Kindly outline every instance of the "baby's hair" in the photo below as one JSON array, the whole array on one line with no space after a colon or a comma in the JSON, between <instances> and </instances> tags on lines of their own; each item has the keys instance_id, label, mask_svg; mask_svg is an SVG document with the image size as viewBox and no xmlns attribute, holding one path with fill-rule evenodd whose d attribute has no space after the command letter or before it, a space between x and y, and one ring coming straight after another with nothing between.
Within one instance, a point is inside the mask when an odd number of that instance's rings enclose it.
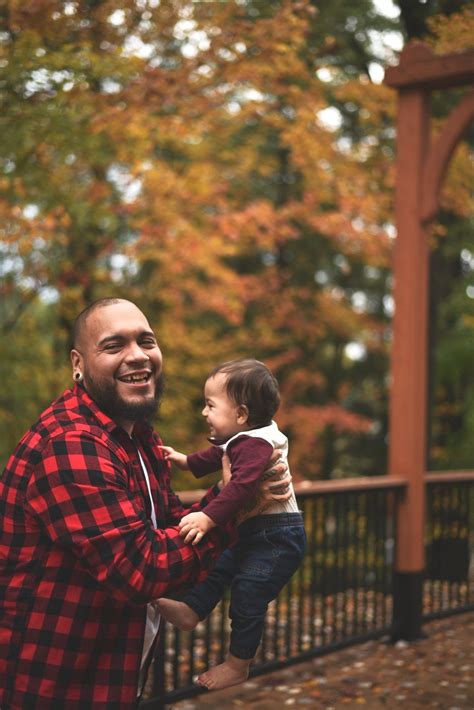
<instances>
[{"instance_id":1,"label":"baby's hair","mask_svg":"<svg viewBox=\"0 0 474 710\"><path fill-rule=\"evenodd\" d=\"M225 386L227 394L235 404L247 406L248 414L248 424L252 427L266 426L270 424L272 419L280 404L280 398L278 382L266 365L256 359L244 358L221 363L210 373L209 378L221 373L227 375Z\"/></svg>"}]
</instances>

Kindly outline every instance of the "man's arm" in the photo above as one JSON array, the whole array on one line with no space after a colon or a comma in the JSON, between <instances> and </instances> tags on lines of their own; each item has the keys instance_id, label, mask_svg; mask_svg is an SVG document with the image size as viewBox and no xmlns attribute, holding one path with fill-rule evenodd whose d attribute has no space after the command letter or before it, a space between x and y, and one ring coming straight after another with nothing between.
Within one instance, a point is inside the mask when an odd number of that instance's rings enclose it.
<instances>
[{"instance_id":1,"label":"man's arm","mask_svg":"<svg viewBox=\"0 0 474 710\"><path fill-rule=\"evenodd\" d=\"M53 542L69 548L87 569L92 577L114 597L134 603L141 604L191 585L203 579L222 551L232 540L235 532L232 524L221 530L211 532L198 547L183 542L177 526L155 531L144 512L141 495L131 493L128 486L126 465L96 436L81 432L68 432L50 441L29 481L26 492L26 508Z\"/></svg>"}]
</instances>

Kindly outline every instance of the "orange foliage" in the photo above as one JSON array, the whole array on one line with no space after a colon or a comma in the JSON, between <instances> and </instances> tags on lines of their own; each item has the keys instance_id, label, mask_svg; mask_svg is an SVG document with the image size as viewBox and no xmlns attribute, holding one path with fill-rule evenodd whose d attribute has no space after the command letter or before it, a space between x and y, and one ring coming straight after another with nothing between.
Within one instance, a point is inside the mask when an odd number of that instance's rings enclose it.
<instances>
[{"instance_id":1,"label":"orange foliage","mask_svg":"<svg viewBox=\"0 0 474 710\"><path fill-rule=\"evenodd\" d=\"M171 444L192 447L205 435L198 417L202 383L209 369L220 360L247 354L266 359L280 379L284 401L278 420L291 433L294 468L313 476L321 474L322 438L325 433L366 435L379 412L380 380L369 417L356 413L353 402L362 396L363 378L371 379L370 365L360 378L344 353L344 346L356 340L377 363L386 356L388 317L381 305L358 312L352 301L354 292L376 290L381 301L390 263L393 190L394 93L370 82L363 71L357 79L338 68L329 82L318 79L319 57L338 51L334 37L317 37L318 13L310 0L263 3L259 17L250 14L248 4L233 2L185 2L138 3L134 0L111 0L94 4L7 0L10 40L0 50L9 72L4 109L9 130L5 155L0 206L6 255L20 256L21 268L2 288L35 294L47 285L58 290L58 319L64 328L88 300L113 293L137 300L149 314L165 351L168 375L168 397L163 406L163 432L173 437ZM451 170L452 190L445 193L446 206L464 215L467 156L462 149ZM321 120L320 111L333 105L357 115L357 130L327 126ZM457 30L472 19L465 13L450 24L433 23L440 47L449 47Z\"/></svg>"}]
</instances>

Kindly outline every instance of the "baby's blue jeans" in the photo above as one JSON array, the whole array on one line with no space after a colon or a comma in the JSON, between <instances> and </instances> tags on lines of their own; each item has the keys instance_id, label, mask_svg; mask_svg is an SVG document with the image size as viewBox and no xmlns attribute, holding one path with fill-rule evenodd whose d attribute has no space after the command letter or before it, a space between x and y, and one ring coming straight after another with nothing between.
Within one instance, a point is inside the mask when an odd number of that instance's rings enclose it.
<instances>
[{"instance_id":1,"label":"baby's blue jeans","mask_svg":"<svg viewBox=\"0 0 474 710\"><path fill-rule=\"evenodd\" d=\"M232 629L231 633L230 652L233 656L243 659L250 659L254 657L262 636L265 615L269 602L273 600L298 568L304 556L306 538L302 515L298 513L282 513L256 516L239 525L239 540L235 546L226 550L220 557L215 567L204 581L190 590L183 599L197 614L201 620L207 617L223 596L226 589L231 586L230 615Z\"/></svg>"}]
</instances>

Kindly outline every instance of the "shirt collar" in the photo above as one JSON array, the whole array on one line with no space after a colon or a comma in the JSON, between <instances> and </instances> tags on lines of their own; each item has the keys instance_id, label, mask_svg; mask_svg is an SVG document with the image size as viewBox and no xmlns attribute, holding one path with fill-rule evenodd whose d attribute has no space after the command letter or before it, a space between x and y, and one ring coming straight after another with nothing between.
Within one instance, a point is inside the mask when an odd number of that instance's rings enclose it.
<instances>
[{"instance_id":1,"label":"shirt collar","mask_svg":"<svg viewBox=\"0 0 474 710\"><path fill-rule=\"evenodd\" d=\"M273 420L268 424L261 424L251 427L250 428L224 438L213 437L211 436L206 439L211 443L216 446L222 446L226 444L231 439L238 435L245 435L249 432L265 428L269 428L276 425Z\"/></svg>"}]
</instances>

